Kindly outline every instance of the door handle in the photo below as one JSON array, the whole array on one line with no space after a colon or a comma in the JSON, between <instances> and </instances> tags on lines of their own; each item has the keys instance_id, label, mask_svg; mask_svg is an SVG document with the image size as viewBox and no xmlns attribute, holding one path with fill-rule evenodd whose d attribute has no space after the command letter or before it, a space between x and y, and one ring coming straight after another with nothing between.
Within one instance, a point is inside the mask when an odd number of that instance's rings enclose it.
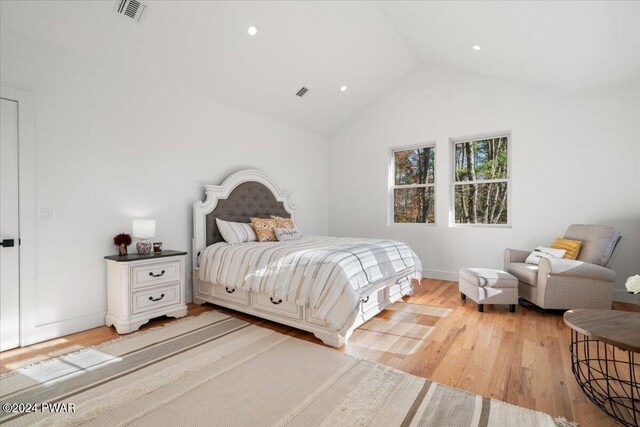
<instances>
[{"instance_id":1,"label":"door handle","mask_svg":"<svg viewBox=\"0 0 640 427\"><path fill-rule=\"evenodd\" d=\"M0 242L0 246L5 247L14 247L15 245L15 240L13 239L5 239Z\"/></svg>"}]
</instances>

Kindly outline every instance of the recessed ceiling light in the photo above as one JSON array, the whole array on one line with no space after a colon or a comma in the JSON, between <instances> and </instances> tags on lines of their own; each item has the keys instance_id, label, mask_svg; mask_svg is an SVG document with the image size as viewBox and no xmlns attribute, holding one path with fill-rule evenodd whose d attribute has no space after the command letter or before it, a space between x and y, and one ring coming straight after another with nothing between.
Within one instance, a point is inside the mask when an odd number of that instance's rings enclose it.
<instances>
[{"instance_id":1,"label":"recessed ceiling light","mask_svg":"<svg viewBox=\"0 0 640 427\"><path fill-rule=\"evenodd\" d=\"M347 90L347 86L345 85L344 85L340 87L340 91L343 92L345 92Z\"/></svg>"},{"instance_id":2,"label":"recessed ceiling light","mask_svg":"<svg viewBox=\"0 0 640 427\"><path fill-rule=\"evenodd\" d=\"M477 45L472 46L473 49L477 51L478 51L482 50L481 46Z\"/></svg>"},{"instance_id":3,"label":"recessed ceiling light","mask_svg":"<svg viewBox=\"0 0 640 427\"><path fill-rule=\"evenodd\" d=\"M255 36L257 33L257 28L254 26L250 26L247 31L250 36Z\"/></svg>"}]
</instances>

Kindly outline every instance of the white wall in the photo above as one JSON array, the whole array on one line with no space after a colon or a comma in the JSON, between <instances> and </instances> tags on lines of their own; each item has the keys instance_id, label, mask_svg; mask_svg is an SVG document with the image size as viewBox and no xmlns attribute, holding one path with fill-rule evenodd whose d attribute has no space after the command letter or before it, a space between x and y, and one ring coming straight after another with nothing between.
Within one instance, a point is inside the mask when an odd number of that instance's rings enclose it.
<instances>
[{"instance_id":1,"label":"white wall","mask_svg":"<svg viewBox=\"0 0 640 427\"><path fill-rule=\"evenodd\" d=\"M501 267L504 247L530 249L538 245L549 244L572 223L601 223L615 225L627 240L615 266L618 276L615 289L621 290L626 277L640 273L640 180L638 176L640 152L640 86L638 82L615 89L580 93L549 90L471 74L434 70L423 66L330 138L330 234L337 235L392 238L406 242L419 254L427 277L456 279L458 268L466 266ZM450 228L448 222L450 199L450 139L495 131L512 131L512 228ZM436 141L436 226L416 225L387 225L389 147L411 145ZM613 292L616 299L633 300L626 292Z\"/></svg>"},{"instance_id":2,"label":"white wall","mask_svg":"<svg viewBox=\"0 0 640 427\"><path fill-rule=\"evenodd\" d=\"M303 132L240 110L228 107L197 93L182 89L180 76L171 77L146 66L144 56L127 63L111 61L107 56L95 62L86 56L31 39L28 35L2 32L1 84L23 89L33 94L35 109L35 129L36 209L51 208L51 221L36 220L36 303L38 336L45 339L104 324L106 305L106 270L103 256L117 253L110 239L119 232L131 232L131 219L139 217L157 220L157 240L163 241L166 249L190 250L192 231L192 203L204 196L203 184L219 183L229 174L243 168L259 168L271 175L281 187L291 191L298 208L296 214L301 229L308 234L326 234L328 227L328 149L326 139ZM188 270L187 279L189 288L191 275Z\"/></svg>"},{"instance_id":3,"label":"white wall","mask_svg":"<svg viewBox=\"0 0 640 427\"><path fill-rule=\"evenodd\" d=\"M118 43L89 45L71 32L61 39L70 41L67 48L47 42L41 34L65 34L66 26L53 24L40 34L34 26L14 24L9 30L5 19L0 40L0 83L32 92L35 106L36 209L51 208L54 217L48 221L36 218L37 323L42 340L102 324L106 305L106 282L103 256L116 253L110 239L119 232L129 232L134 217L154 218L165 248L190 250L192 201L203 197L204 183L218 183L235 170L253 166L268 172L282 187L292 191L298 208L297 219L304 233L386 237L406 241L419 253L429 276L450 277L462 265L500 266L504 246L529 248L562 234L568 223L601 222L618 226L628 240L617 267L621 279L640 272L640 191L637 162L640 153L638 115L640 98L638 90L582 94L549 91L466 74L419 69L334 136L328 149L327 140L219 103L193 88L198 82L183 82L183 75L153 66L154 39L135 38L139 27L131 27ZM448 228L447 220L449 200L448 138L499 130L513 131L513 229ZM437 227L387 226L388 148L437 140ZM90 33L93 20L87 18L84 29Z\"/></svg>"}]
</instances>

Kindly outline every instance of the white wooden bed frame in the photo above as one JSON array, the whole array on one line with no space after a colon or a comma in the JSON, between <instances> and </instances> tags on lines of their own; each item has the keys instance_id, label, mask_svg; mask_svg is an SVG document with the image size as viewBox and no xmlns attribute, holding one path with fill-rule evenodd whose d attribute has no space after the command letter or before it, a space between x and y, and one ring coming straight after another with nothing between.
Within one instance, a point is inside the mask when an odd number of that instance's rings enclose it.
<instances>
[{"instance_id":1,"label":"white wooden bed frame","mask_svg":"<svg viewBox=\"0 0 640 427\"><path fill-rule=\"evenodd\" d=\"M237 289L229 290L220 285L199 280L199 270L198 259L200 252L206 248L206 216L214 210L219 200L228 198L232 191L242 183L253 181L260 183L267 187L290 215L294 219L295 208L289 192L281 189L268 175L258 170L242 170L231 175L220 185L205 185L206 200L193 203L193 217L194 230L192 254L193 258L193 293L194 303L201 304L207 302L301 329L312 333L326 344L335 347L341 347L356 328L380 312L386 307L404 296L413 294L411 279L398 282L394 279L377 290L362 298L360 311L347 331L343 334L327 326L323 320L315 316L312 309L299 306L293 302L283 301L279 303L266 295Z\"/></svg>"}]
</instances>

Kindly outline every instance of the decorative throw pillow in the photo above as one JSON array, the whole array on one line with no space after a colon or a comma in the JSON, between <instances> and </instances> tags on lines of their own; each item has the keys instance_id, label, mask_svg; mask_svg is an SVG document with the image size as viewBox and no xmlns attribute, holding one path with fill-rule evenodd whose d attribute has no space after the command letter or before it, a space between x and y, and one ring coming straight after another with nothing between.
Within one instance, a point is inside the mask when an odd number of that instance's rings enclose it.
<instances>
[{"instance_id":1,"label":"decorative throw pillow","mask_svg":"<svg viewBox=\"0 0 640 427\"><path fill-rule=\"evenodd\" d=\"M565 250L546 247L538 246L527 258L525 263L530 264L539 265L540 259L543 258L562 258L565 254Z\"/></svg>"},{"instance_id":2,"label":"decorative throw pillow","mask_svg":"<svg viewBox=\"0 0 640 427\"><path fill-rule=\"evenodd\" d=\"M276 227L281 228L292 228L296 227L292 219L272 215L271 217L276 223Z\"/></svg>"},{"instance_id":3,"label":"decorative throw pillow","mask_svg":"<svg viewBox=\"0 0 640 427\"><path fill-rule=\"evenodd\" d=\"M275 220L270 218L251 218L251 224L257 236L258 241L261 242L275 241L277 240L273 230L276 226Z\"/></svg>"},{"instance_id":4,"label":"decorative throw pillow","mask_svg":"<svg viewBox=\"0 0 640 427\"><path fill-rule=\"evenodd\" d=\"M577 259L581 246L582 242L578 240L573 240L557 237L550 247L557 249L564 249L566 252L564 256L565 259L570 259L574 260Z\"/></svg>"},{"instance_id":5,"label":"decorative throw pillow","mask_svg":"<svg viewBox=\"0 0 640 427\"><path fill-rule=\"evenodd\" d=\"M257 236L251 224L247 223L243 223L226 221L216 218L217 227L225 241L230 244L234 244L257 241Z\"/></svg>"},{"instance_id":6,"label":"decorative throw pillow","mask_svg":"<svg viewBox=\"0 0 640 427\"><path fill-rule=\"evenodd\" d=\"M274 230L275 235L278 241L282 241L297 240L301 239L302 235L295 225L291 228L285 228L275 227Z\"/></svg>"}]
</instances>

